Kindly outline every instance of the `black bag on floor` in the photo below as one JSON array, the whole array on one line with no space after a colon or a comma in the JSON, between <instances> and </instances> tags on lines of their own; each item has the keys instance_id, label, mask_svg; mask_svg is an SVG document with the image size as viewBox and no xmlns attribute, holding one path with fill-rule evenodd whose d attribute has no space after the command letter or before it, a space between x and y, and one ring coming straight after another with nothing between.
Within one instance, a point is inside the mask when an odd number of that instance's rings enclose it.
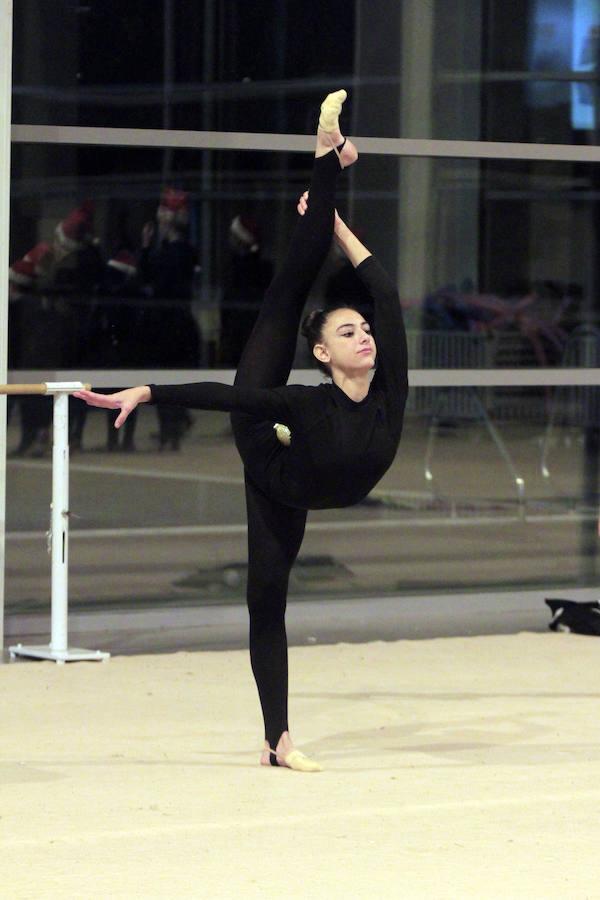
<instances>
[{"instance_id":1,"label":"black bag on floor","mask_svg":"<svg viewBox=\"0 0 600 900\"><path fill-rule=\"evenodd\" d=\"M596 601L588 602L578 602L560 599L546 599L545 601L552 613L552 619L549 625L550 630L568 632L589 635L600 635L600 603Z\"/></svg>"}]
</instances>

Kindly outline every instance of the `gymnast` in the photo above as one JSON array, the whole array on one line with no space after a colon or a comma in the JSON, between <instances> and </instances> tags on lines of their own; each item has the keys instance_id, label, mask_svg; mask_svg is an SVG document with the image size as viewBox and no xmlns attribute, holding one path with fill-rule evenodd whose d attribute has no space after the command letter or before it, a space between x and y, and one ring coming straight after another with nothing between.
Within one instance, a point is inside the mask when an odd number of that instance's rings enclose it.
<instances>
[{"instance_id":1,"label":"gymnast","mask_svg":"<svg viewBox=\"0 0 600 900\"><path fill-rule=\"evenodd\" d=\"M121 410L114 425L120 427L138 404L146 402L230 412L234 438L244 466L248 530L248 596L250 657L264 719L265 740L260 763L307 772L319 771L322 766L295 748L288 727L288 660L285 614L289 574L301 546L308 509L342 508L358 503L372 490L394 460L401 434L408 385L406 340L397 289L383 268L340 218L334 206L337 174L359 158L355 146L341 134L338 119L347 92L337 90L322 102L310 188L298 201L299 218L283 265L268 288L256 323L241 358L233 386L208 382L170 386L144 385L108 395L79 390L75 395L90 405ZM297 333L307 296L330 248L332 235L357 272L373 301L375 338L360 309L342 305L312 312L302 322L302 331L319 366L332 380L317 387L287 384L295 353Z\"/></svg>"}]
</instances>

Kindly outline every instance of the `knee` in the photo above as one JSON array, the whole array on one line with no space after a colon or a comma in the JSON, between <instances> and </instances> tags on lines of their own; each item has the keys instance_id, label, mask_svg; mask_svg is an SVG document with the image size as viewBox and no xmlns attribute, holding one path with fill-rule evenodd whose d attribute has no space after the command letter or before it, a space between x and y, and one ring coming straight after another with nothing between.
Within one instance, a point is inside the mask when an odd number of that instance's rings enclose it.
<instances>
[{"instance_id":1,"label":"knee","mask_svg":"<svg viewBox=\"0 0 600 900\"><path fill-rule=\"evenodd\" d=\"M285 576L267 576L257 580L250 580L248 585L247 600L248 609L251 617L256 621L265 620L271 621L283 618L285 614L287 596L288 578L287 572Z\"/></svg>"}]
</instances>

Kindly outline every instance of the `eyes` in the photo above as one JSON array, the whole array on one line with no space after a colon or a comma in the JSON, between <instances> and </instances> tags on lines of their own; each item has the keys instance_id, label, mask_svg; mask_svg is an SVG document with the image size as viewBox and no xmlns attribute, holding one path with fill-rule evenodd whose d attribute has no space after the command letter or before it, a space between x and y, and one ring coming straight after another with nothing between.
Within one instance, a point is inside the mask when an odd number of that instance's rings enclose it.
<instances>
[{"instance_id":1,"label":"eyes","mask_svg":"<svg viewBox=\"0 0 600 900\"><path fill-rule=\"evenodd\" d=\"M351 329L340 333L340 336L345 337L350 337L354 336L354 329ZM367 326L362 328L362 329L366 334L370 335L371 333L371 329Z\"/></svg>"}]
</instances>

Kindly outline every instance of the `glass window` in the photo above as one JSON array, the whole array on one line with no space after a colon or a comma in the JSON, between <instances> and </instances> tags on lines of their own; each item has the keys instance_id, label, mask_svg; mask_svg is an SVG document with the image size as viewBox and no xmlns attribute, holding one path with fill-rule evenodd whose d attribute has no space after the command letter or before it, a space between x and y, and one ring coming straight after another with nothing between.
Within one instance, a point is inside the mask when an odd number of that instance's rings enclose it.
<instances>
[{"instance_id":1,"label":"glass window","mask_svg":"<svg viewBox=\"0 0 600 900\"><path fill-rule=\"evenodd\" d=\"M399 452L391 468L365 502L348 509L310 512L305 542L291 581L291 597L439 593L456 590L594 585L598 576L598 497L599 388L549 388L412 390ZM243 602L246 554L243 474L225 414L192 411L178 453L167 447L159 454L157 410L146 406L140 409L128 449L121 434L109 454L109 413L89 409L81 452L71 457L71 507L70 590L72 603L103 608L110 604L161 605L188 603ZM6 592L8 610L42 608L49 600L49 565L45 535L49 518L51 461L44 431L38 430L35 446L19 454L22 415L29 423L37 411L23 409L21 400L13 402L8 434L7 497L7 555ZM48 406L47 398L30 398Z\"/></svg>"},{"instance_id":2,"label":"glass window","mask_svg":"<svg viewBox=\"0 0 600 900\"><path fill-rule=\"evenodd\" d=\"M153 150L15 145L13 156L11 239L10 368L160 368L235 367L268 283L283 255L296 217L295 202L310 180L309 154ZM598 303L598 166L566 163L375 157L365 155L340 181L339 208L397 281L406 317L413 368L460 368L596 366L599 358L600 310ZM334 250L308 301L317 306L339 298L361 299L360 285L348 263ZM296 366L309 366L311 357L300 342Z\"/></svg>"},{"instance_id":3,"label":"glass window","mask_svg":"<svg viewBox=\"0 0 600 900\"><path fill-rule=\"evenodd\" d=\"M416 0L360 0L352 5L336 0L310 5L267 0L260 4L185 0L156 2L96 0L81 4L57 0L50 5L40 0L23 0L15 5L13 121L17 123L292 133L311 132L323 93L345 85L351 92L346 119L353 134L391 137L596 144L598 140L598 33L600 17L596 0L491 0L441 0L425 5Z\"/></svg>"}]
</instances>

